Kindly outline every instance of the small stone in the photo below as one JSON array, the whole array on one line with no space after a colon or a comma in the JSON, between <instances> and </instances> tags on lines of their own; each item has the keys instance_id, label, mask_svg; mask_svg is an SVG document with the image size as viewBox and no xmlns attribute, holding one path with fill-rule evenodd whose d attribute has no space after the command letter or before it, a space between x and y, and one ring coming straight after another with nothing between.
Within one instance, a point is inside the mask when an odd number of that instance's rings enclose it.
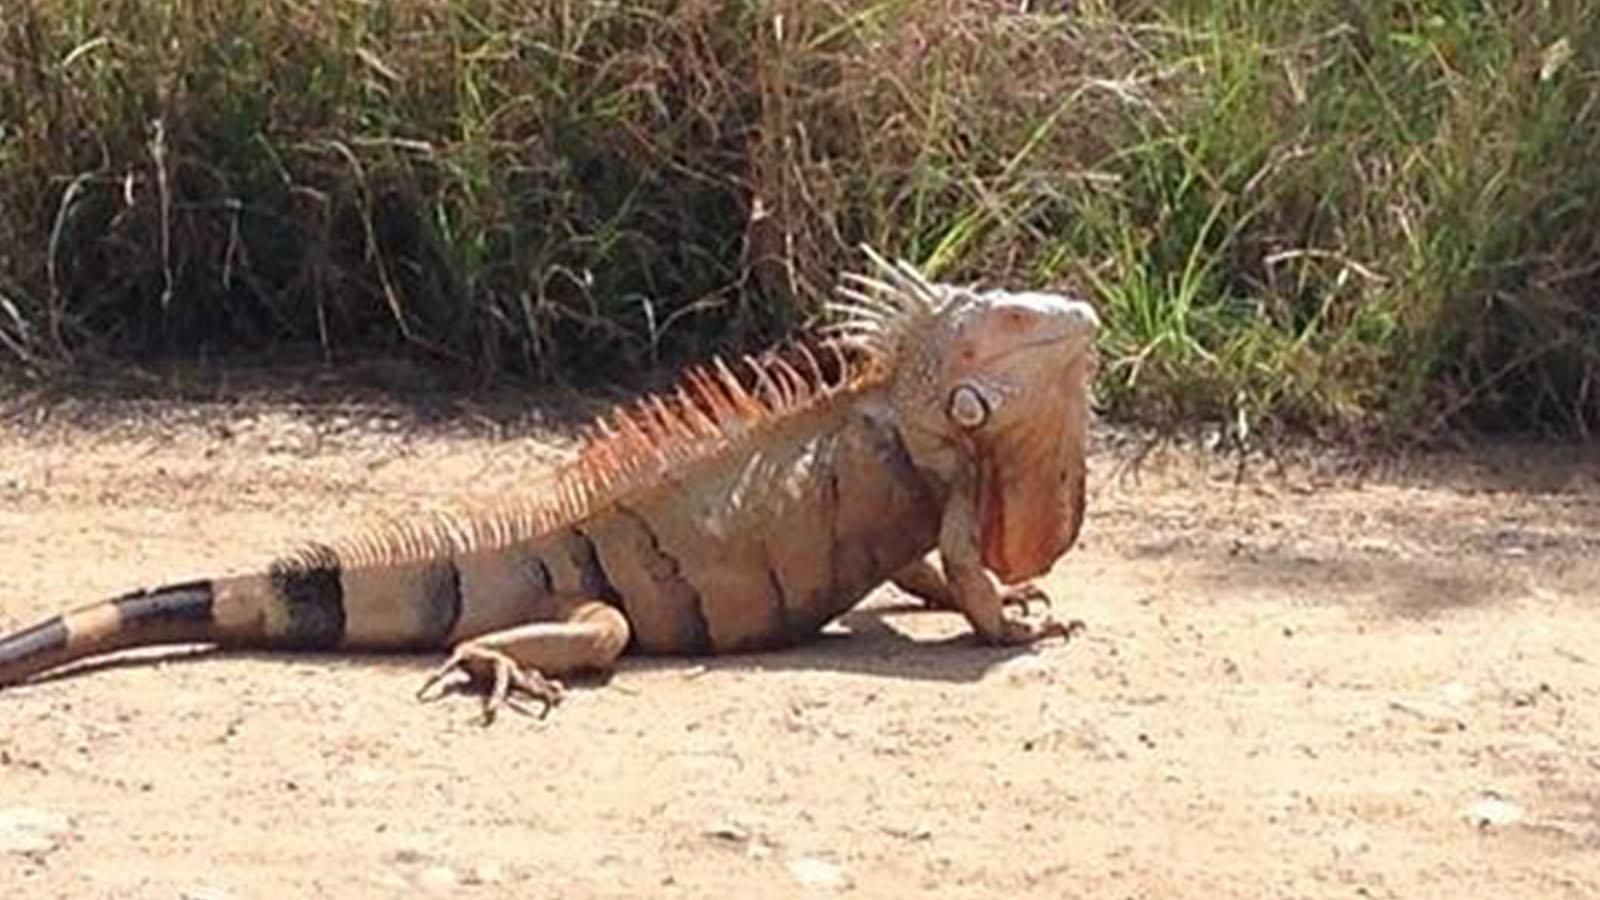
<instances>
[{"instance_id":1,"label":"small stone","mask_svg":"<svg viewBox=\"0 0 1600 900\"><path fill-rule=\"evenodd\" d=\"M392 773L369 766L355 766L350 768L348 773L352 780L358 784L367 786L387 783L393 780Z\"/></svg>"},{"instance_id":2,"label":"small stone","mask_svg":"<svg viewBox=\"0 0 1600 900\"><path fill-rule=\"evenodd\" d=\"M414 849L406 848L394 852L391 856L392 862L401 865L414 865L422 863L427 859L424 853Z\"/></svg>"},{"instance_id":3,"label":"small stone","mask_svg":"<svg viewBox=\"0 0 1600 900\"><path fill-rule=\"evenodd\" d=\"M42 810L20 807L0 809L0 852L22 853L45 852L52 850L57 846L59 837L71 831L71 822L66 816Z\"/></svg>"},{"instance_id":4,"label":"small stone","mask_svg":"<svg viewBox=\"0 0 1600 900\"><path fill-rule=\"evenodd\" d=\"M1392 710L1406 714L1421 723L1428 732L1438 734L1459 732L1467 730L1467 723L1454 712L1452 708L1444 704L1429 701L1413 700L1393 700L1389 705Z\"/></svg>"},{"instance_id":5,"label":"small stone","mask_svg":"<svg viewBox=\"0 0 1600 900\"><path fill-rule=\"evenodd\" d=\"M1291 543L1287 550L1287 558L1294 562L1309 565L1319 564L1325 561L1325 554L1313 543L1306 541L1300 541Z\"/></svg>"},{"instance_id":6,"label":"small stone","mask_svg":"<svg viewBox=\"0 0 1600 900\"><path fill-rule=\"evenodd\" d=\"M929 840L932 836L931 829L919 825L909 825L905 826L884 826L881 830L886 834L906 841L922 841Z\"/></svg>"},{"instance_id":7,"label":"small stone","mask_svg":"<svg viewBox=\"0 0 1600 900\"><path fill-rule=\"evenodd\" d=\"M1136 542L1132 548L1132 555L1137 558L1149 558L1162 557L1187 548L1189 542L1183 535L1169 534L1161 534Z\"/></svg>"},{"instance_id":8,"label":"small stone","mask_svg":"<svg viewBox=\"0 0 1600 900\"><path fill-rule=\"evenodd\" d=\"M1357 550L1361 552L1375 554L1392 554L1396 548L1392 541L1379 537L1367 536L1357 540L1354 545Z\"/></svg>"},{"instance_id":9,"label":"small stone","mask_svg":"<svg viewBox=\"0 0 1600 900\"><path fill-rule=\"evenodd\" d=\"M717 840L735 843L742 843L750 840L750 830L737 822L729 821L718 821L704 830L703 834L708 837Z\"/></svg>"},{"instance_id":10,"label":"small stone","mask_svg":"<svg viewBox=\"0 0 1600 900\"><path fill-rule=\"evenodd\" d=\"M789 862L788 867L791 875L798 884L808 888L824 890L841 891L851 887L852 881L843 867L830 861L816 857L798 857Z\"/></svg>"},{"instance_id":11,"label":"small stone","mask_svg":"<svg viewBox=\"0 0 1600 900\"><path fill-rule=\"evenodd\" d=\"M1524 819L1524 812L1521 806L1493 791L1483 791L1477 799L1466 807L1463 815L1471 824L1480 829L1486 829L1513 824Z\"/></svg>"}]
</instances>

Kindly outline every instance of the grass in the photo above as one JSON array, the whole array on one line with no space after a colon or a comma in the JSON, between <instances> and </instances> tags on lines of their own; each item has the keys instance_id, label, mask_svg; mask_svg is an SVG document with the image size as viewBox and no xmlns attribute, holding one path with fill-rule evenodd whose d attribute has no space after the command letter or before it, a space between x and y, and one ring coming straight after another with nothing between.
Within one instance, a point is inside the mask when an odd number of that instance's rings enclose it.
<instances>
[{"instance_id":1,"label":"grass","mask_svg":"<svg viewBox=\"0 0 1600 900\"><path fill-rule=\"evenodd\" d=\"M1112 414L1149 420L1221 422L1239 438L1264 427L1416 435L1464 424L1585 436L1600 420L1600 2L1565 0L1265 3L1242 0L1046 3L904 0L297 2L27 0L0 18L0 358L44 376L92 360L217 356L309 344L329 358L409 352L449 365L551 378L636 369L763 341L808 323L860 240L893 250L944 278L1089 292L1106 317L1100 394Z\"/></svg>"}]
</instances>

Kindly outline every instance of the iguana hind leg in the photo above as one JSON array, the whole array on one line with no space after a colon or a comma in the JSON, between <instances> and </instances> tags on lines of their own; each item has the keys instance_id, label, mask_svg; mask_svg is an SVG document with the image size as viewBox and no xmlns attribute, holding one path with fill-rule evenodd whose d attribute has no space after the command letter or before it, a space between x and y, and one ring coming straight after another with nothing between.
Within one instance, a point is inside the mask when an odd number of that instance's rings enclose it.
<instances>
[{"instance_id":1,"label":"iguana hind leg","mask_svg":"<svg viewBox=\"0 0 1600 900\"><path fill-rule=\"evenodd\" d=\"M466 674L469 683L484 690L483 724L491 723L502 706L533 714L518 699L524 697L540 704L539 718L563 698L564 686L555 678L571 672L609 669L629 640L631 630L628 621L617 608L597 600L581 600L563 604L559 620L529 623L485 634L457 644L448 660L431 674L417 694L426 700L433 688L458 671Z\"/></svg>"},{"instance_id":2,"label":"iguana hind leg","mask_svg":"<svg viewBox=\"0 0 1600 900\"><path fill-rule=\"evenodd\" d=\"M924 557L899 569L890 579L898 588L924 601L929 608L961 612L961 607L945 575L931 559ZM1037 603L1048 609L1051 604L1050 597L1033 582L998 587L1000 602L1003 607L1015 607L1025 616L1030 614L1032 604Z\"/></svg>"}]
</instances>

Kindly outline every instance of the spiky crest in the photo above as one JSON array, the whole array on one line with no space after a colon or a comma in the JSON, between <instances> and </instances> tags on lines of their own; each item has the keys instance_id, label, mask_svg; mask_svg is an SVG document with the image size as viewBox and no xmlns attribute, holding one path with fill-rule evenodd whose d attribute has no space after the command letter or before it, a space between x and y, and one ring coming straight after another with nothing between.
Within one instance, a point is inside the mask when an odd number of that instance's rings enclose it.
<instances>
[{"instance_id":1,"label":"spiky crest","mask_svg":"<svg viewBox=\"0 0 1600 900\"><path fill-rule=\"evenodd\" d=\"M675 387L619 406L581 430L583 440L576 458L529 490L529 500L484 508L388 520L331 547L342 565L349 567L385 565L498 548L550 533L687 467L760 440L761 433L803 412L852 396L891 377L903 360L922 356L920 345L956 301L953 292L931 282L906 261L891 263L867 246L861 248L883 275L883 279L847 272L837 290L843 300L825 306L841 320L824 328L815 346L798 340L758 355L745 355L737 361L746 374L744 379L720 356L686 371ZM329 547L314 544L283 561L284 566L325 564Z\"/></svg>"}]
</instances>

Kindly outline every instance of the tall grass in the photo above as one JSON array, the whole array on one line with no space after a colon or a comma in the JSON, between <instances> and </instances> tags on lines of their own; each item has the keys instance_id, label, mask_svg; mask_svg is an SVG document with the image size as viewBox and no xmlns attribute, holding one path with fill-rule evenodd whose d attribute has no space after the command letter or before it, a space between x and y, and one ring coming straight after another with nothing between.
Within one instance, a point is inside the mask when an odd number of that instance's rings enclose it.
<instances>
[{"instance_id":1,"label":"tall grass","mask_svg":"<svg viewBox=\"0 0 1600 900\"><path fill-rule=\"evenodd\" d=\"M487 370L553 375L630 368L757 342L807 323L860 240L890 248L945 278L1088 292L1106 314L1101 397L1120 415L1222 421L1239 433L1267 425L1428 431L1462 422L1583 434L1600 420L1600 91L1600 1L1564 0L1267 3L1238 0L1049 3L990 0L551 0L300 0L245 4L216 0L20 0L0 15L0 355L31 371L54 372L79 361L313 345L329 356L402 351Z\"/></svg>"}]
</instances>

